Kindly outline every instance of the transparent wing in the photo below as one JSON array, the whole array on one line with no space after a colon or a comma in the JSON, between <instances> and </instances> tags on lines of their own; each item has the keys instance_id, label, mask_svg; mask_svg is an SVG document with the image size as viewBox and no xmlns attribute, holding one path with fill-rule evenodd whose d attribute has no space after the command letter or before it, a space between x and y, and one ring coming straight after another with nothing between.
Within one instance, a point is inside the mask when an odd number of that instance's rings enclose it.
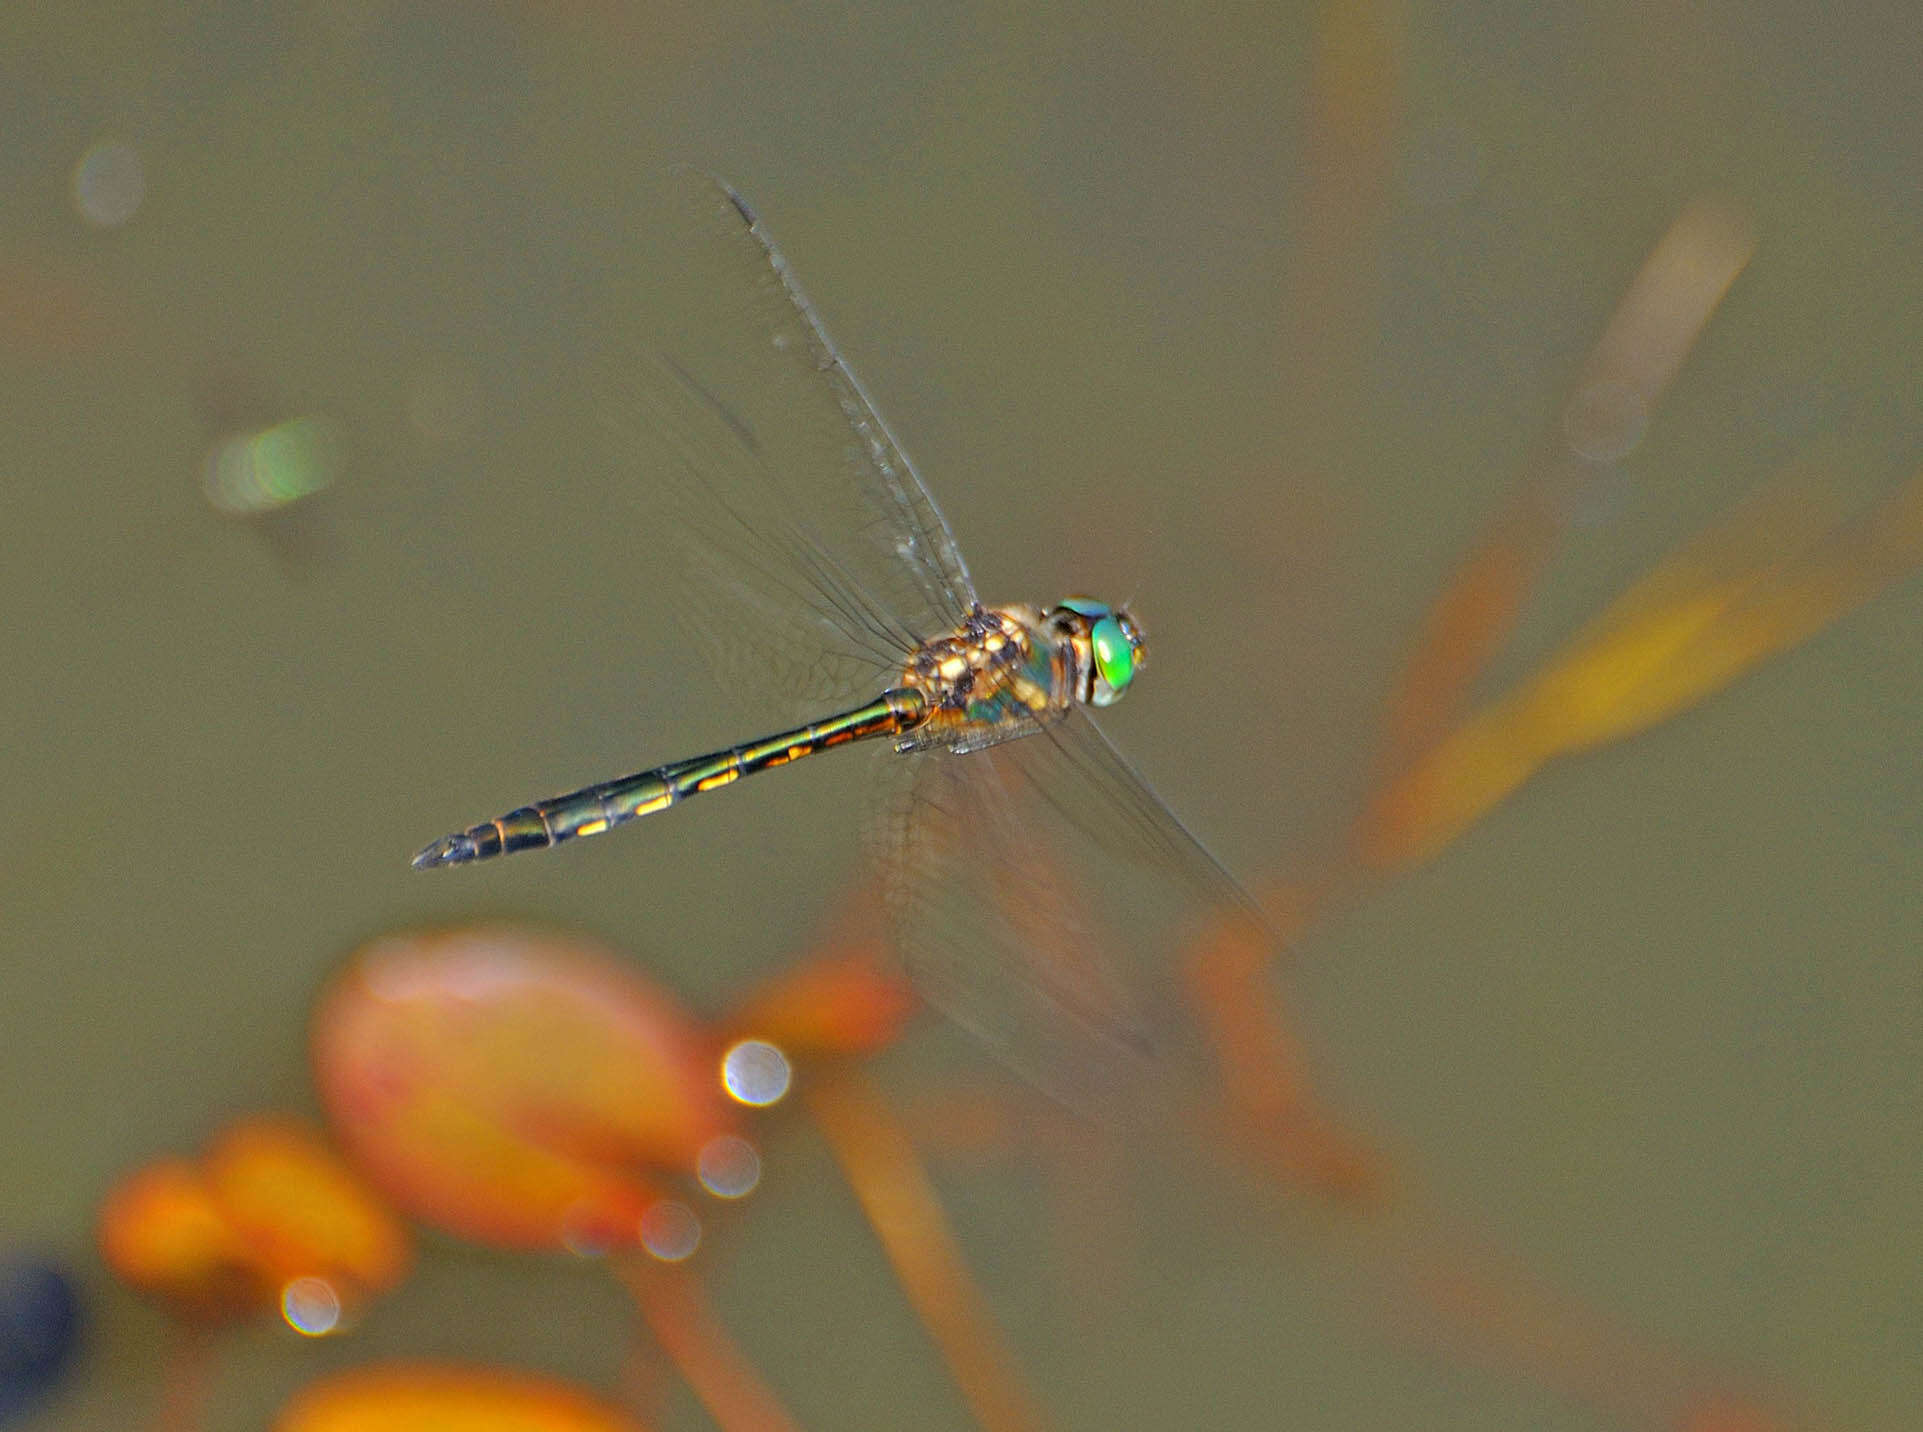
<instances>
[{"instance_id":1,"label":"transparent wing","mask_svg":"<svg viewBox=\"0 0 1923 1432\"><path fill-rule=\"evenodd\" d=\"M1267 921L1257 902L1152 789L1083 708L1042 728L1035 738L1010 743L1006 761L1034 797L1108 853L1141 868L1159 872L1201 905L1219 911L1238 909L1264 926Z\"/></svg>"},{"instance_id":2,"label":"transparent wing","mask_svg":"<svg viewBox=\"0 0 1923 1432\"><path fill-rule=\"evenodd\" d=\"M868 695L888 684L916 640L856 576L842 568L817 534L817 521L794 507L788 494L766 469L767 456L736 419L672 360L650 353L635 358L625 376L625 399L607 415L619 442L643 447L649 458L649 486L640 499L662 519L658 525L682 574L674 592L678 619L702 649L720 684L754 703L807 708Z\"/></svg>"},{"instance_id":3,"label":"transparent wing","mask_svg":"<svg viewBox=\"0 0 1923 1432\"><path fill-rule=\"evenodd\" d=\"M782 257L740 198L718 179L681 169L662 181L662 239L648 299L660 312L656 348L606 385L603 415L624 448L662 458L661 489L640 498L666 515L693 577L688 617L728 680L796 694L798 674L814 695L850 696L927 637L960 625L975 603L975 590L949 529L918 476L825 332Z\"/></svg>"},{"instance_id":4,"label":"transparent wing","mask_svg":"<svg viewBox=\"0 0 1923 1432\"><path fill-rule=\"evenodd\" d=\"M889 809L877 826L894 939L908 972L929 1002L983 1041L1016 1072L1073 1108L1112 1120L1135 1122L1168 1091L1201 1077L1207 1067L1182 1000L1180 943L1198 928L1193 919L1206 903L1204 887L1178 869L1172 879L1145 879L1047 797L1028 769L1053 744L1041 735L964 755L930 752L895 758Z\"/></svg>"}]
</instances>

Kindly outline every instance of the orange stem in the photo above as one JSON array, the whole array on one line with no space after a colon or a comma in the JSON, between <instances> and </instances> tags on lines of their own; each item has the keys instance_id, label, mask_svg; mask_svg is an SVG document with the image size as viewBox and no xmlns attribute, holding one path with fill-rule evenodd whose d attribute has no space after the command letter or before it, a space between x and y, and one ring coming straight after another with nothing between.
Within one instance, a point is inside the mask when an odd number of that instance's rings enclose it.
<instances>
[{"instance_id":1,"label":"orange stem","mask_svg":"<svg viewBox=\"0 0 1923 1432\"><path fill-rule=\"evenodd\" d=\"M1561 1394L1642 1427L1679 1429L1683 1432L1779 1432L1784 1425L1772 1410L1721 1391L1722 1377L1676 1351L1638 1337L1548 1287L1510 1258L1482 1246L1462 1230L1439 1225L1412 1204L1390 1223L1376 1225L1374 1258L1368 1265L1376 1293L1406 1331L1458 1359L1489 1366L1508 1374L1520 1371Z\"/></svg>"},{"instance_id":2,"label":"orange stem","mask_svg":"<svg viewBox=\"0 0 1923 1432\"><path fill-rule=\"evenodd\" d=\"M810 1113L827 1140L918 1315L936 1343L979 1423L991 1432L1041 1428L1045 1420L1022 1383L1014 1357L980 1291L969 1276L944 1213L909 1138L865 1076L852 1066L820 1071L802 1085Z\"/></svg>"},{"instance_id":3,"label":"orange stem","mask_svg":"<svg viewBox=\"0 0 1923 1432\"><path fill-rule=\"evenodd\" d=\"M1625 292L1572 386L1556 425L1545 436L1519 484L1426 615L1413 653L1389 697L1381 777L1386 781L1421 759L1461 715L1473 684L1506 641L1583 496L1632 449L1690 349L1749 259L1754 240L1744 216L1718 200L1700 199L1687 206L1653 248Z\"/></svg>"},{"instance_id":4,"label":"orange stem","mask_svg":"<svg viewBox=\"0 0 1923 1432\"><path fill-rule=\"evenodd\" d=\"M175 1324L169 1340L160 1405L153 1423L154 1432L196 1432L204 1425L206 1408L213 1380L215 1339L209 1328L188 1324Z\"/></svg>"},{"instance_id":5,"label":"orange stem","mask_svg":"<svg viewBox=\"0 0 1923 1432\"><path fill-rule=\"evenodd\" d=\"M655 1263L639 1253L616 1259L613 1266L653 1334L723 1432L798 1432L798 1425L720 1324L692 1272L680 1266Z\"/></svg>"}]
</instances>

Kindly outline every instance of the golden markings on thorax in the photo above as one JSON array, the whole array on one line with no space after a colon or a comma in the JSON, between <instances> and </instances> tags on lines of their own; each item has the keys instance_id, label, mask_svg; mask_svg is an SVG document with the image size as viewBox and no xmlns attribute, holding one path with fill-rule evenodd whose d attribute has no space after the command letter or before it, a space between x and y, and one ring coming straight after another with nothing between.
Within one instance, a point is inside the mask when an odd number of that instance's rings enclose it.
<instances>
[{"instance_id":1,"label":"golden markings on thorax","mask_svg":"<svg viewBox=\"0 0 1923 1432\"><path fill-rule=\"evenodd\" d=\"M1033 687L1023 685L1019 670L1028 656L1031 629L1040 621L1040 614L1022 606L981 611L960 631L925 643L903 669L902 684L923 694L936 709L954 712L1004 689L1022 691L1025 703L1034 705Z\"/></svg>"}]
</instances>

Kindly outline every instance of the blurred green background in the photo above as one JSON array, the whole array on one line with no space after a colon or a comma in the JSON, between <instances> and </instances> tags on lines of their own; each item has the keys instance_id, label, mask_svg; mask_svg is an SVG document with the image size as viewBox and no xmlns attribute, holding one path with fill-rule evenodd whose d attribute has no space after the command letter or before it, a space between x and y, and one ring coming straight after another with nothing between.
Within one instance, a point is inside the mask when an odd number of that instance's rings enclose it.
<instances>
[{"instance_id":1,"label":"blurred green background","mask_svg":"<svg viewBox=\"0 0 1923 1432\"><path fill-rule=\"evenodd\" d=\"M991 601L1086 590L1134 597L1156 641L1153 672L1108 728L1231 866L1256 878L1312 846L1363 791L1381 695L1429 598L1507 492L1647 248L1691 197L1721 193L1750 214L1759 249L1639 445L1560 558L1500 676L1525 670L1632 578L1787 462L1814 460L1869 491L1914 472L1923 301L1923 54L1897 12L1777 3L1338 6L340 2L10 6L0 13L0 654L10 850L0 875L0 1235L71 1260L95 1313L84 1358L34 1428L127 1427L149 1415L166 1338L163 1318L111 1284L90 1251L92 1206L118 1171L260 1106L308 1107L304 1014L323 975L358 940L398 923L506 912L600 931L704 1005L798 951L858 856L856 771L828 759L618 838L450 879L407 869L421 841L522 799L755 734L765 723L719 699L674 619L663 565L584 414L577 374L629 344L621 297L660 282L634 214L648 177L681 160L724 173L754 201L945 508ZM1313 934L1288 984L1326 1093L1428 1198L1598 1316L1703 1357L1841 1427L1902 1428L1923 1401L1922 589L1906 586L1652 736L1551 771L1433 864ZM1623 1425L1518 1368L1458 1355L1367 1296L1368 1223L1319 1209L1223 1213L1215 1238L1159 1245L1150 1208L1129 1254L1148 1315L1083 1317L1050 1276L1043 1180L1021 1167L943 1182L973 1263L1050 1411L1067 1427L1598 1428ZM758 1364L810 1426L965 1428L968 1418L823 1155L796 1144L730 1236L716 1296ZM209 1426L249 1428L318 1371L388 1353L495 1358L609 1386L628 1325L613 1284L557 1261L500 1258L436 1242L417 1277L350 1337L310 1346L265 1327L225 1343ZM306 415L331 488L263 518L217 512L202 482L223 441ZM1348 104L1381 162L1322 144ZM1217 1173L1200 1167L1156 1184L1210 1207Z\"/></svg>"}]
</instances>

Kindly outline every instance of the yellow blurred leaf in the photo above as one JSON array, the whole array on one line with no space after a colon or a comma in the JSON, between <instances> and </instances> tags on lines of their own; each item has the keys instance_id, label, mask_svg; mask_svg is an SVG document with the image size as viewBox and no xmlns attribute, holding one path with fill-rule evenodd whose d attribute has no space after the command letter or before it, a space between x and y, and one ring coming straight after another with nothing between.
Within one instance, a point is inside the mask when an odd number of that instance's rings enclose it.
<instances>
[{"instance_id":1,"label":"yellow blurred leaf","mask_svg":"<svg viewBox=\"0 0 1923 1432\"><path fill-rule=\"evenodd\" d=\"M441 1364L395 1363L355 1369L329 1377L300 1392L283 1410L274 1424L275 1432L642 1432L642 1424L626 1414L560 1381L528 1373Z\"/></svg>"}]
</instances>

